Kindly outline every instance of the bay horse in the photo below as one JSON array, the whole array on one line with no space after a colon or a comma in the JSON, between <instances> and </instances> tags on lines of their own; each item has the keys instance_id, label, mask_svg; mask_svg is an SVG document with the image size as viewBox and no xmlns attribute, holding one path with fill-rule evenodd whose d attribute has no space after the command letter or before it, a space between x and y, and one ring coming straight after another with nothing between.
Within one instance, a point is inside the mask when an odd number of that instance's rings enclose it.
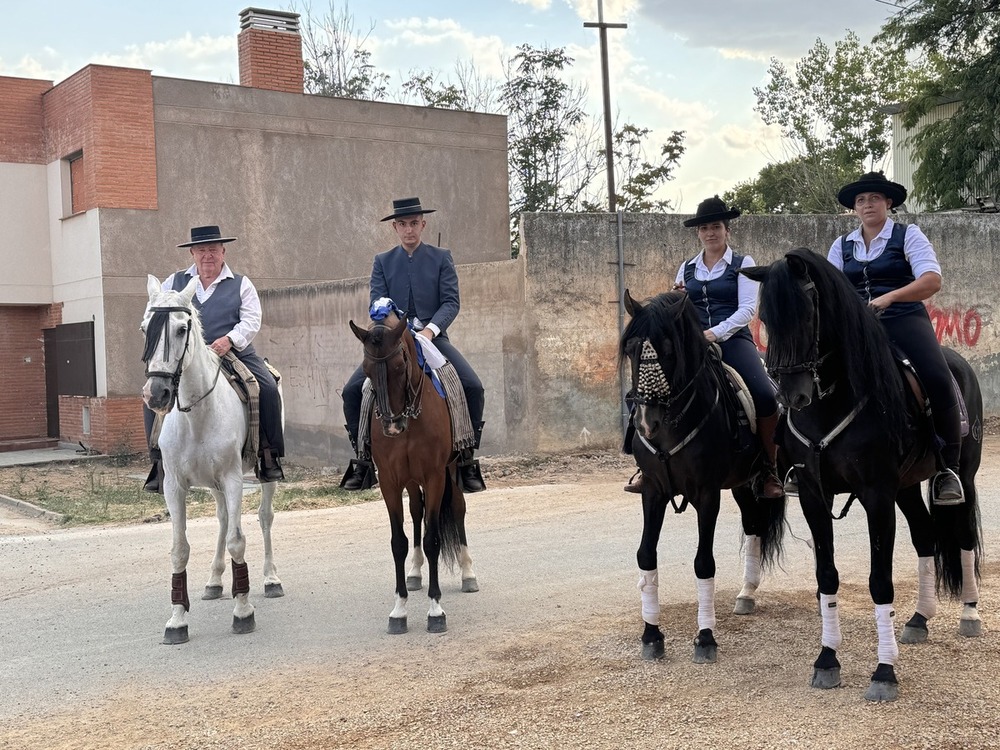
<instances>
[{"instance_id":1,"label":"bay horse","mask_svg":"<svg viewBox=\"0 0 1000 750\"><path fill-rule=\"evenodd\" d=\"M757 497L754 488L765 465L758 438L749 434L749 424L739 429L735 395L724 373L720 356L712 353L693 305L684 291L665 292L641 304L625 291L625 308L631 317L620 339L619 361L628 360L636 433L632 443L633 454L644 477L642 493L643 529L637 556L643 620L642 657L648 660L664 657L664 636L659 626L657 547L668 504L680 513L689 502L697 512L698 543L694 561L698 602L698 628L692 660L697 663L716 662L714 537L721 504L721 489L730 489L741 513L745 552L744 581L736 603L736 614L752 613L762 572L779 562L784 531L785 497L772 500ZM682 506L675 505L675 496L683 495Z\"/></svg>"},{"instance_id":2,"label":"bay horse","mask_svg":"<svg viewBox=\"0 0 1000 750\"><path fill-rule=\"evenodd\" d=\"M840 664L835 652L842 642L837 605L839 575L834 561L833 494L846 492L859 499L867 514L870 543L869 587L875 607L879 659L864 698L877 702L898 699L898 685L894 665L899 653L894 628L893 553L897 505L907 521L918 556L918 595L916 611L904 628L900 640L915 643L927 639L927 620L936 612L936 593L944 592L964 603L959 630L962 635L978 636L982 625L977 611L981 545L975 476L981 461L982 397L978 381L966 359L944 347L945 358L965 401L972 428L962 442L959 474L966 500L956 506L924 505L919 484L938 470L932 426L897 363L884 328L841 271L810 249L796 248L772 264L740 271L762 284L759 314L768 334L767 368L777 378L779 402L788 408L786 427L779 429L779 449L796 468L801 506L813 537L822 627L821 652L814 665L812 687L829 688L840 685Z\"/></svg>"},{"instance_id":3,"label":"bay horse","mask_svg":"<svg viewBox=\"0 0 1000 750\"><path fill-rule=\"evenodd\" d=\"M466 502L457 474L457 456L452 448L452 425L446 400L440 396L418 362L417 345L404 317L392 312L366 330L349 321L350 328L364 346L363 371L373 384L375 401L371 421L371 455L377 469L379 485L389 515L395 574L395 604L389 616L388 634L407 633L407 591L421 589L421 569L425 554L429 570L427 631L438 634L447 631L446 613L440 605L439 556L451 568L457 559L461 570L462 592L477 592L479 588L468 547L465 526ZM405 529L402 493L405 487L413 526L413 554L408 571L404 574L408 545Z\"/></svg>"},{"instance_id":4,"label":"bay horse","mask_svg":"<svg viewBox=\"0 0 1000 750\"><path fill-rule=\"evenodd\" d=\"M165 415L159 437L164 469L164 496L172 527L171 618L167 621L163 643L177 644L189 641L187 614L190 608L186 569L191 548L186 535L186 495L193 486L207 487L215 499L219 530L215 552L202 599L220 599L227 549L232 559L232 590L235 601L232 628L234 633L249 633L255 629L254 606L248 601L249 573L244 557L246 542L241 523L244 472L253 469L253 463L243 461L242 449L249 424L245 405L224 376L220 377L221 360L204 341L198 312L192 302L198 279L194 278L181 292L162 291L160 281L150 274L147 281L148 301L141 327L145 337L143 357L147 379L143 392L147 405L154 411ZM265 597L279 597L285 594L273 560L271 536L275 482L262 482L258 517L263 536Z\"/></svg>"}]
</instances>

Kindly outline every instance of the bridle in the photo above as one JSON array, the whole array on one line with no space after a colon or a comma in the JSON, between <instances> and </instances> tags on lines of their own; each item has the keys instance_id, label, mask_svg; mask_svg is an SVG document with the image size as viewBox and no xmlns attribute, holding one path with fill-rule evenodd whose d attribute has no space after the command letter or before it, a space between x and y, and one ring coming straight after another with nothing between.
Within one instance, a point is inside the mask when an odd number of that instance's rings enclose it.
<instances>
[{"instance_id":1,"label":"bridle","mask_svg":"<svg viewBox=\"0 0 1000 750\"><path fill-rule=\"evenodd\" d=\"M145 364L145 374L147 379L155 377L170 379L172 386L171 407L175 402L179 411L187 413L195 406L213 392L217 384L222 365L221 357L212 384L208 391L196 399L186 407L179 405L179 383L183 373L183 365L190 347L191 332L193 327L189 322L185 337L184 349L177 361L177 366L174 372L150 370L148 364L155 350L154 342L149 340L150 335L158 328L164 341L163 350L163 358L166 362L170 355L170 335L163 336L168 329L169 314L173 312L181 312L192 318L193 314L190 308L182 306L157 306L149 308L149 312L153 313L153 317L144 332L147 340L142 360ZM162 316L162 324L152 325L158 316Z\"/></svg>"},{"instance_id":2,"label":"bridle","mask_svg":"<svg viewBox=\"0 0 1000 750\"><path fill-rule=\"evenodd\" d=\"M813 387L818 399L822 399L833 393L836 387L836 380L827 388L823 390L819 371L831 352L820 354L820 319L819 298L816 289L815 282L810 279L802 284L802 288L810 298L813 309L813 317L812 322L813 328L810 347L804 360L797 363L785 365L768 365L767 370L773 379L784 374L796 374L807 372L811 374Z\"/></svg>"},{"instance_id":3,"label":"bridle","mask_svg":"<svg viewBox=\"0 0 1000 750\"><path fill-rule=\"evenodd\" d=\"M375 369L374 387L375 395L374 414L385 425L405 419L418 419L422 409L422 388L414 386L411 374L411 363L402 339L392 351L382 356L375 355L365 348L365 357L374 363ZM406 386L403 408L398 414L392 413L388 395L388 361L398 355L402 355L404 361ZM392 330L386 325L375 325L370 331L380 328L387 330Z\"/></svg>"}]
</instances>

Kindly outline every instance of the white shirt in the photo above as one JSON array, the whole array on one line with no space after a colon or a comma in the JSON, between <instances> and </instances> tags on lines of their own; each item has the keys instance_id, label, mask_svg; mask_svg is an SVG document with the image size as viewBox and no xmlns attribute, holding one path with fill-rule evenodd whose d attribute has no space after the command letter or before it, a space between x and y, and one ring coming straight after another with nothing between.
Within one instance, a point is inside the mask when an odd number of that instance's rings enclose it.
<instances>
[{"instance_id":1,"label":"white shirt","mask_svg":"<svg viewBox=\"0 0 1000 750\"><path fill-rule=\"evenodd\" d=\"M243 276L240 290L241 304L239 313L240 321L227 335L231 340L235 349L240 352L249 345L260 330L262 315L258 292L248 277ZM220 282L225 279L235 277L228 264L224 263L221 273L207 289L203 287L196 265L191 265L185 272L198 279L195 292L198 301L203 304L211 297ZM165 291L173 289L174 273L163 281L161 288Z\"/></svg>"},{"instance_id":2,"label":"white shirt","mask_svg":"<svg viewBox=\"0 0 1000 750\"><path fill-rule=\"evenodd\" d=\"M919 227L912 224L907 227L904 242L904 254L911 267L915 279L929 271L941 275L941 268L932 245ZM847 235L847 242L853 242L853 254L858 261L867 262L874 260L882 254L891 236L895 222L887 217L886 223L877 236L872 239L870 245L866 248L861 226ZM829 250L828 257L829 262L839 269L843 271L843 259L841 239L837 238Z\"/></svg>"},{"instance_id":3,"label":"white shirt","mask_svg":"<svg viewBox=\"0 0 1000 750\"><path fill-rule=\"evenodd\" d=\"M735 332L748 325L754 316L756 309L759 284L743 275L738 275L738 290L737 310L729 317L716 326L709 328L719 341L728 340ZM677 284L683 284L686 265L695 266L694 277L700 281L710 281L722 277L732 263L734 252L727 244L725 253L710 270L704 262L704 251L682 264L675 279ZM752 257L745 254L741 268L751 267L757 265Z\"/></svg>"}]
</instances>

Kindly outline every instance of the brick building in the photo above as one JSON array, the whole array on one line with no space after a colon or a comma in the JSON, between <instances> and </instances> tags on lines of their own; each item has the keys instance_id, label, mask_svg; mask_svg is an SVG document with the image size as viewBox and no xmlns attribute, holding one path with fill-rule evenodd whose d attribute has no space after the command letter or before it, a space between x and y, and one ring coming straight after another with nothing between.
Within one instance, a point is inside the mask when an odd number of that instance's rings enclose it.
<instances>
[{"instance_id":1,"label":"brick building","mask_svg":"<svg viewBox=\"0 0 1000 750\"><path fill-rule=\"evenodd\" d=\"M380 220L393 197L419 195L425 205L446 209L435 215L434 230L461 264L508 258L506 119L500 116L303 95L303 65L297 13L248 9L240 13L239 51L240 85L164 78L145 70L89 65L59 83L0 76L0 257L7 272L0 278L0 449L78 441L101 452L144 450L139 392L143 380L138 329L145 302L146 273L161 277L190 264L190 256L176 248L194 225L217 224L238 241L227 246L227 261L263 290L296 284L368 276L373 254L394 244ZM267 356L267 341L256 345Z\"/></svg>"}]
</instances>

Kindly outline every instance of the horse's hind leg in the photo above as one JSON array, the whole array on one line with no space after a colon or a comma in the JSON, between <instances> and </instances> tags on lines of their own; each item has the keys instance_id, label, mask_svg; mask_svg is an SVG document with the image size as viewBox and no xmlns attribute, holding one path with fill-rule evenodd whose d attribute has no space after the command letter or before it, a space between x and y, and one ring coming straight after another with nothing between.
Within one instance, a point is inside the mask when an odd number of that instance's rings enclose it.
<instances>
[{"instance_id":1,"label":"horse's hind leg","mask_svg":"<svg viewBox=\"0 0 1000 750\"><path fill-rule=\"evenodd\" d=\"M266 598L275 598L284 596L282 584L278 576L277 568L273 560L271 532L274 517L273 504L273 499L276 487L276 482L261 483L261 500L258 512L258 518L263 537L264 565L263 569L264 579L264 594Z\"/></svg>"},{"instance_id":2,"label":"horse's hind leg","mask_svg":"<svg viewBox=\"0 0 1000 750\"><path fill-rule=\"evenodd\" d=\"M459 548L458 561L461 569L462 593L474 593L479 591L478 580L473 567L473 562L468 546L465 522L467 506L463 491L459 482L449 473L445 481L450 483L452 494L451 500L455 524L457 528L459 540ZM451 471L449 467L446 471Z\"/></svg>"},{"instance_id":3,"label":"horse's hind leg","mask_svg":"<svg viewBox=\"0 0 1000 750\"><path fill-rule=\"evenodd\" d=\"M424 506L423 494L418 484L414 482L407 485L407 492L409 499L409 507L413 528L413 536L412 553L406 574L406 588L410 591L416 591L422 589L422 575L421 570L424 563L424 555L421 547Z\"/></svg>"},{"instance_id":4,"label":"horse's hind leg","mask_svg":"<svg viewBox=\"0 0 1000 750\"><path fill-rule=\"evenodd\" d=\"M762 541L757 528L756 518L758 511L757 501L751 490L745 486L732 489L732 493L741 512L741 519L744 536L743 550L744 558L744 571L743 584L735 602L734 615L750 615L755 610L755 593L761 583L762 575L762 566L761 557Z\"/></svg>"},{"instance_id":5,"label":"horse's hind leg","mask_svg":"<svg viewBox=\"0 0 1000 750\"><path fill-rule=\"evenodd\" d=\"M439 560L442 543L441 516L441 507L444 490L444 474L442 470L440 478L434 477L428 480L425 489L425 497L427 501L426 514L426 534L423 541L424 552L427 559L429 574L428 596L430 600L427 621L428 632L442 633L447 631L446 614L440 604L441 594L439 582Z\"/></svg>"},{"instance_id":6,"label":"horse's hind leg","mask_svg":"<svg viewBox=\"0 0 1000 750\"><path fill-rule=\"evenodd\" d=\"M211 493L216 503L216 512L218 523L218 533L215 551L210 569L210 575L202 596L202 600L213 600L221 598L223 594L222 576L225 571L226 538L228 525L228 511L224 495L221 491L213 489Z\"/></svg>"},{"instance_id":7,"label":"horse's hind leg","mask_svg":"<svg viewBox=\"0 0 1000 750\"><path fill-rule=\"evenodd\" d=\"M897 497L897 504L907 521L912 543L918 555L917 573L918 579L917 601L914 613L903 627L899 639L903 644L916 644L926 642L929 636L928 621L935 616L937 608L935 551L936 545L932 519L921 497L919 484L900 491Z\"/></svg>"}]
</instances>

